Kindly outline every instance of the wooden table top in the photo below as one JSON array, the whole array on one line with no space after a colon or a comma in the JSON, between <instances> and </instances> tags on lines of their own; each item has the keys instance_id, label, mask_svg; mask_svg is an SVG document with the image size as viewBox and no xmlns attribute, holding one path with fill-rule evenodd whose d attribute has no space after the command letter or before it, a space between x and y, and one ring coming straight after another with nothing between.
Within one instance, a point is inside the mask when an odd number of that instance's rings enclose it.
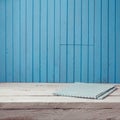
<instances>
[{"instance_id":1,"label":"wooden table top","mask_svg":"<svg viewBox=\"0 0 120 120\"><path fill-rule=\"evenodd\" d=\"M86 105L90 106L97 104L98 107L98 103L100 104L99 106L100 108L101 104L105 106L106 103L110 105L116 104L120 104L120 85L116 85L116 86L118 89L111 94L109 96L102 100L98 100L88 99L79 98L69 97L55 96L54 97L53 92L60 89L61 88L68 86L73 83L66 84L64 83L57 84L59 83L0 83L0 106L1 104L2 108L4 107L12 107L12 108L16 107L16 105L20 107L29 107L30 104L30 106L39 107L46 107L44 108L49 107L47 108L52 107L54 106L55 108L60 107L64 108L69 107L81 107L84 103L84 108ZM120 107L119 105L118 107Z\"/></svg>"}]
</instances>

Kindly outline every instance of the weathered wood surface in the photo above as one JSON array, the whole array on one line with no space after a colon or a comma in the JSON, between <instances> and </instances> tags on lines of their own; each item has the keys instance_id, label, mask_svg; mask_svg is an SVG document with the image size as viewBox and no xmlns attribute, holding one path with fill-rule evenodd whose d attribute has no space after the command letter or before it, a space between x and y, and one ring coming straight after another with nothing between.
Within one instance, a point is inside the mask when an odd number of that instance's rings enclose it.
<instances>
[{"instance_id":1,"label":"weathered wood surface","mask_svg":"<svg viewBox=\"0 0 120 120\"><path fill-rule=\"evenodd\" d=\"M67 86L71 84L55 84L27 83L1 83L0 86L0 120L120 120L120 87L118 84L117 87L118 89L109 96L103 100L96 100L77 98L67 97L53 96L54 91L59 89L59 88Z\"/></svg>"},{"instance_id":2,"label":"weathered wood surface","mask_svg":"<svg viewBox=\"0 0 120 120\"><path fill-rule=\"evenodd\" d=\"M10 102L14 103L19 102L35 102L44 103L42 102L49 103L58 103L62 102L64 103L79 102L77 103L84 102L101 102L99 103L104 102L111 103L115 102L120 102L120 88L119 84L117 87L118 89L109 96L103 100L97 100L87 99L77 98L69 97L53 96L54 91L57 90L58 90L63 87L69 86L71 84L45 84L37 83L39 84L31 83L1 83L0 86L0 103L6 103Z\"/></svg>"},{"instance_id":3,"label":"weathered wood surface","mask_svg":"<svg viewBox=\"0 0 120 120\"><path fill-rule=\"evenodd\" d=\"M61 109L56 109L58 110L52 109L48 109L44 110L1 110L0 113L0 120L120 120L120 109L74 109L76 110L72 109L67 110Z\"/></svg>"}]
</instances>

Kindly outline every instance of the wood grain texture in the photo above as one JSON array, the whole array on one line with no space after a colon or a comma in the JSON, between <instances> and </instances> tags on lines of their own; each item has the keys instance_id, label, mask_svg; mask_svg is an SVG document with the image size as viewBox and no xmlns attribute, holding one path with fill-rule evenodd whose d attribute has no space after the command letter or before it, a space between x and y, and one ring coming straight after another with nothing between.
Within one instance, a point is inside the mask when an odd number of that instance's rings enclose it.
<instances>
[{"instance_id":1,"label":"wood grain texture","mask_svg":"<svg viewBox=\"0 0 120 120\"><path fill-rule=\"evenodd\" d=\"M50 84L45 83L41 84L31 83L1 83L0 86L0 120L67 120L65 119L74 120L81 120L79 119L86 120L91 120L95 119L100 120L118 120L120 119L119 115L120 111L120 85L115 85L118 89L109 96L103 100L98 100L84 99L67 97L63 97L53 96L53 92L63 87L66 87L72 84Z\"/></svg>"},{"instance_id":2,"label":"wood grain texture","mask_svg":"<svg viewBox=\"0 0 120 120\"><path fill-rule=\"evenodd\" d=\"M25 0L0 0L0 41L0 67L1 65L0 74L0 82L48 82L52 83L57 82L68 82L68 83L76 81L104 83L120 83L120 73L119 75L120 67L120 56L119 52L120 36L120 6L120 0Z\"/></svg>"},{"instance_id":3,"label":"wood grain texture","mask_svg":"<svg viewBox=\"0 0 120 120\"><path fill-rule=\"evenodd\" d=\"M0 102L3 103L11 103L9 102L16 103L32 102L43 103L77 103L83 103L81 102L90 103L88 102L95 103L115 103L113 102L118 103L120 102L120 92L119 94L120 89L119 84L117 87L119 88L108 97L103 100L98 100L86 99L70 97L54 96L53 93L61 88L66 87L72 84L42 84L28 83L30 84L24 83L19 84L17 83L13 83L7 84L3 83L1 84L0 85Z\"/></svg>"},{"instance_id":4,"label":"wood grain texture","mask_svg":"<svg viewBox=\"0 0 120 120\"><path fill-rule=\"evenodd\" d=\"M16 111L16 110L11 111L11 110L6 111L4 110L0 111L0 120L67 120L65 119L74 120L91 120L95 119L100 120L118 120L120 119L119 115L120 109L84 109L78 110L80 109L72 110L74 109L67 110L59 109L55 110L52 109L48 110L20 110Z\"/></svg>"}]
</instances>

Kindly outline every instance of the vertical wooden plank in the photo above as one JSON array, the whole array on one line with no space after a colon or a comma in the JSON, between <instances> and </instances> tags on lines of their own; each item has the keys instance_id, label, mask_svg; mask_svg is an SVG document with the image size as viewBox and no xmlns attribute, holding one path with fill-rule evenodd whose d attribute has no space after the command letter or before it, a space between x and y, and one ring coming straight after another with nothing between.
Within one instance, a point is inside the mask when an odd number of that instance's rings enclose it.
<instances>
[{"instance_id":1,"label":"vertical wooden plank","mask_svg":"<svg viewBox=\"0 0 120 120\"><path fill-rule=\"evenodd\" d=\"M2 0L0 2L0 27L1 25L0 30L0 44L1 42L0 47L0 82L5 82L6 81L5 77L6 75L5 71L6 73L6 69L4 68L6 68L5 64L6 64L5 60L6 62L6 54L5 50L6 44L6 38L5 36L6 32L6 28L5 30L6 26L5 28L6 24L6 1Z\"/></svg>"},{"instance_id":2,"label":"vertical wooden plank","mask_svg":"<svg viewBox=\"0 0 120 120\"><path fill-rule=\"evenodd\" d=\"M89 35L88 30L88 0L83 0L82 3L82 79L81 77L82 81L83 82L87 82L88 80L88 76L87 78L88 74L87 76L88 72L88 60L87 62L88 58L88 33Z\"/></svg>"},{"instance_id":3,"label":"vertical wooden plank","mask_svg":"<svg viewBox=\"0 0 120 120\"><path fill-rule=\"evenodd\" d=\"M41 82L46 82L46 55L47 55L46 51L47 53L46 48L47 47L46 44L47 40L45 39L47 39L46 35L47 37L46 30L47 32L46 27L47 23L46 25L47 17L47 0L41 0Z\"/></svg>"},{"instance_id":4,"label":"vertical wooden plank","mask_svg":"<svg viewBox=\"0 0 120 120\"><path fill-rule=\"evenodd\" d=\"M74 57L75 61L75 66L74 70L75 78L75 82L80 82L80 73L81 63L80 65L81 61L81 51L80 53L81 49L81 46L80 48L82 40L81 39L81 31L82 33L81 28L82 24L81 23L81 1L80 0L76 0L75 3L75 16L74 14L75 18L75 26L74 24L75 28L75 54L74 52L75 56L75 59ZM78 27L79 26L81 27Z\"/></svg>"},{"instance_id":5,"label":"vertical wooden plank","mask_svg":"<svg viewBox=\"0 0 120 120\"><path fill-rule=\"evenodd\" d=\"M19 82L21 82L21 0L19 0Z\"/></svg>"},{"instance_id":6,"label":"vertical wooden plank","mask_svg":"<svg viewBox=\"0 0 120 120\"><path fill-rule=\"evenodd\" d=\"M67 32L68 26L68 20L67 22L68 18L68 6L67 8L68 4L68 1L66 0L61 0L61 35L60 46L61 44L60 49L60 82L67 82L67 53L68 51L66 46L67 42L68 38L67 40L68 34L68 30Z\"/></svg>"},{"instance_id":7,"label":"vertical wooden plank","mask_svg":"<svg viewBox=\"0 0 120 120\"><path fill-rule=\"evenodd\" d=\"M54 0L49 1L49 0L48 1L48 12L49 10L48 15L48 51L49 49L48 54L48 82L53 82L53 81L54 77L53 79L54 73L54 67L53 69L54 65Z\"/></svg>"},{"instance_id":8,"label":"vertical wooden plank","mask_svg":"<svg viewBox=\"0 0 120 120\"><path fill-rule=\"evenodd\" d=\"M80 66L81 64L80 69L80 83L82 80L82 46L83 34L82 36L83 26L82 28L83 24L82 26L83 22L83 18L82 13L83 15L83 11L82 8L83 10L82 3L83 5L83 0L81 0L81 14L80 12L81 16L81 36L80 40L81 38L81 43L80 54L81 58L80 56Z\"/></svg>"},{"instance_id":9,"label":"vertical wooden plank","mask_svg":"<svg viewBox=\"0 0 120 120\"><path fill-rule=\"evenodd\" d=\"M66 79L67 72L66 71L66 46L64 45L62 46L61 47L61 53L60 66L60 82L62 83L67 82Z\"/></svg>"},{"instance_id":10,"label":"vertical wooden plank","mask_svg":"<svg viewBox=\"0 0 120 120\"><path fill-rule=\"evenodd\" d=\"M120 71L119 73L120 69L120 11L119 13L120 9L120 1L118 0L116 0L116 83L120 83Z\"/></svg>"},{"instance_id":11,"label":"vertical wooden plank","mask_svg":"<svg viewBox=\"0 0 120 120\"><path fill-rule=\"evenodd\" d=\"M82 43L83 45L86 44L84 45L88 44L88 0L83 0L82 3Z\"/></svg>"},{"instance_id":12,"label":"vertical wooden plank","mask_svg":"<svg viewBox=\"0 0 120 120\"><path fill-rule=\"evenodd\" d=\"M1 28L2 27L2 24L1 24L2 22L0 22L0 26L1 26L0 28L0 39L1 39L0 43L2 43L2 28ZM2 21L2 5L0 0L0 10L1 12L0 12L0 21ZM2 62L1 62L2 60L1 58L2 58L2 53L0 52L0 67ZM0 70L0 78L2 76L2 71ZM0 45L1 48L1 45ZM2 51L0 50L0 51ZM1 81L0 81L1 82Z\"/></svg>"},{"instance_id":13,"label":"vertical wooden plank","mask_svg":"<svg viewBox=\"0 0 120 120\"><path fill-rule=\"evenodd\" d=\"M66 48L66 82L68 82L68 0L67 0L66 7L66 45L67 43Z\"/></svg>"},{"instance_id":14,"label":"vertical wooden plank","mask_svg":"<svg viewBox=\"0 0 120 120\"><path fill-rule=\"evenodd\" d=\"M34 0L32 0L32 8L31 6L32 12L32 82L34 82L34 72L35 74L34 69L34 13L35 15L34 10L34 6L35 8L34 3L35 5Z\"/></svg>"},{"instance_id":15,"label":"vertical wooden plank","mask_svg":"<svg viewBox=\"0 0 120 120\"><path fill-rule=\"evenodd\" d=\"M34 24L33 28L34 26L33 30L34 29L33 33L34 31L33 35L34 33L33 38L34 36L33 42L34 42L33 46L34 44L33 49L34 49L33 52L33 56L32 56L34 60L32 61L34 61L33 65L34 63L33 67L35 68L33 68L34 74L34 82L39 82L39 68L40 70L39 65L39 41L40 43L39 34L39 24L40 24L39 20L40 22L39 18L39 14L40 10L39 12L40 3L39 5L39 0L34 0L34 12L33 10L34 14L33 16L34 18Z\"/></svg>"},{"instance_id":16,"label":"vertical wooden plank","mask_svg":"<svg viewBox=\"0 0 120 120\"><path fill-rule=\"evenodd\" d=\"M115 1L111 0L109 0L109 81L110 83L114 83L114 79L115 69L114 70L115 66L114 68L115 62L115 54L114 56L115 52L115 31L114 33L115 29L113 28L115 28L114 24L115 26Z\"/></svg>"},{"instance_id":17,"label":"vertical wooden plank","mask_svg":"<svg viewBox=\"0 0 120 120\"><path fill-rule=\"evenodd\" d=\"M54 10L55 14L54 18L55 16L55 21L54 26L55 24L54 28L55 26L54 32L55 42L54 40L55 44L54 42L55 46L55 52L54 50L55 54L54 58L55 56L55 61L54 66L55 64L54 68L55 66L54 70L55 68L54 76L54 80L55 82L59 82L59 71L60 73L59 69L60 63L60 58L59 60L60 56L60 53L59 55L60 51L60 47L61 33L60 34L61 29L60 31L61 25L61 0L56 0L58 1L54 0L55 4L55 12Z\"/></svg>"},{"instance_id":18,"label":"vertical wooden plank","mask_svg":"<svg viewBox=\"0 0 120 120\"><path fill-rule=\"evenodd\" d=\"M88 82L88 79L87 74L88 76L87 72L88 66L87 67L88 63L87 65L88 53L88 47L86 46L82 46L82 77L81 81L84 82Z\"/></svg>"},{"instance_id":19,"label":"vertical wooden plank","mask_svg":"<svg viewBox=\"0 0 120 120\"><path fill-rule=\"evenodd\" d=\"M66 20L67 16L66 18L67 14L67 8L66 10L67 6L67 0L61 0L61 43L59 44L66 44L66 31L67 33L66 28L67 30L66 25L67 27L66 23L67 25L67 18Z\"/></svg>"},{"instance_id":20,"label":"vertical wooden plank","mask_svg":"<svg viewBox=\"0 0 120 120\"><path fill-rule=\"evenodd\" d=\"M74 26L73 29L73 45L74 43L73 50L73 82L75 82L75 20L76 22L75 17L75 11L76 13L75 9L76 5L75 7L76 3L74 0L73 14L74 13L73 26Z\"/></svg>"},{"instance_id":21,"label":"vertical wooden plank","mask_svg":"<svg viewBox=\"0 0 120 120\"><path fill-rule=\"evenodd\" d=\"M76 45L75 48L75 82L80 82L81 81L80 78L80 70L81 66L80 62L81 58L81 53L80 55L81 51L80 53L81 47L82 46Z\"/></svg>"},{"instance_id":22,"label":"vertical wooden plank","mask_svg":"<svg viewBox=\"0 0 120 120\"><path fill-rule=\"evenodd\" d=\"M100 82L106 83L108 79L108 74L107 70L108 66L108 1L102 0L102 42L103 40L102 45L102 49L101 47L102 51L102 68L101 79L102 81Z\"/></svg>"},{"instance_id":23,"label":"vertical wooden plank","mask_svg":"<svg viewBox=\"0 0 120 120\"><path fill-rule=\"evenodd\" d=\"M71 44L73 45L74 37L74 0L68 0L68 31L65 32L68 32L68 45Z\"/></svg>"},{"instance_id":24,"label":"vertical wooden plank","mask_svg":"<svg viewBox=\"0 0 120 120\"><path fill-rule=\"evenodd\" d=\"M74 60L73 55L73 45L71 46L72 45L68 46L68 69L67 67L68 71L67 69L68 73L67 71L68 81L66 81L70 83L74 81L73 78L73 58Z\"/></svg>"},{"instance_id":25,"label":"vertical wooden plank","mask_svg":"<svg viewBox=\"0 0 120 120\"><path fill-rule=\"evenodd\" d=\"M100 17L101 13L101 0L97 0L96 2L95 0L95 81L93 82L100 82L100 71L101 73L100 68L100 58L101 60L100 53L100 43L101 39L99 38L101 38L100 34L101 36L100 32L102 31L100 30L101 24L101 20L100 22L101 18L101 15Z\"/></svg>"},{"instance_id":26,"label":"vertical wooden plank","mask_svg":"<svg viewBox=\"0 0 120 120\"><path fill-rule=\"evenodd\" d=\"M75 44L78 45L76 44L80 45L81 43L81 0L75 0Z\"/></svg>"},{"instance_id":27,"label":"vertical wooden plank","mask_svg":"<svg viewBox=\"0 0 120 120\"><path fill-rule=\"evenodd\" d=\"M94 43L94 0L89 0L89 11L88 9L89 13L89 45L93 45Z\"/></svg>"},{"instance_id":28,"label":"vertical wooden plank","mask_svg":"<svg viewBox=\"0 0 120 120\"><path fill-rule=\"evenodd\" d=\"M90 46L89 49L88 53L89 51L89 59L88 63L89 61L88 66L89 64L88 69L89 69L88 76L88 82L93 83L94 81L94 66L93 68L94 62L93 64L94 60L94 56L93 58L94 54L93 55L94 52L94 50L93 46Z\"/></svg>"},{"instance_id":29,"label":"vertical wooden plank","mask_svg":"<svg viewBox=\"0 0 120 120\"><path fill-rule=\"evenodd\" d=\"M14 0L13 3L13 33L14 31L13 35L14 49L14 72L13 70L14 74L14 82L19 82L19 59L20 61L19 56L19 42L20 44L19 37L19 0Z\"/></svg>"},{"instance_id":30,"label":"vertical wooden plank","mask_svg":"<svg viewBox=\"0 0 120 120\"><path fill-rule=\"evenodd\" d=\"M100 82L102 82L102 41L103 43L102 36L102 0L100 2Z\"/></svg>"},{"instance_id":31,"label":"vertical wooden plank","mask_svg":"<svg viewBox=\"0 0 120 120\"><path fill-rule=\"evenodd\" d=\"M13 82L13 77L14 79L13 72L14 72L13 69L13 16L12 18L13 14L13 4L12 0L8 0L10 1L6 1L6 19L5 17L6 21L5 19L6 23L6 28L5 26L6 30L6 36L5 34L6 38L6 81L11 82Z\"/></svg>"},{"instance_id":32,"label":"vertical wooden plank","mask_svg":"<svg viewBox=\"0 0 120 120\"><path fill-rule=\"evenodd\" d=\"M68 61L67 60L68 64L67 62L68 65L67 69L68 73L67 71L68 81L66 82L73 82L73 71L74 73L73 68L73 63L74 59L73 56L73 52L74 40L75 42L74 37L74 0L69 0L68 3L68 31L65 32L68 32L68 40L67 44L69 44L65 47L68 47L68 56L67 54L68 59L67 57Z\"/></svg>"},{"instance_id":33,"label":"vertical wooden plank","mask_svg":"<svg viewBox=\"0 0 120 120\"><path fill-rule=\"evenodd\" d=\"M108 1L108 8L107 6L108 10L107 16L108 18L107 24L108 22L108 28L107 26L108 30L108 34L107 32L108 38L108 42L107 49L108 47L108 51L107 55L108 53L107 61L108 65L107 66L107 79L108 77L107 82L109 82L109 0Z\"/></svg>"},{"instance_id":34,"label":"vertical wooden plank","mask_svg":"<svg viewBox=\"0 0 120 120\"><path fill-rule=\"evenodd\" d=\"M39 82L41 82L41 16L42 18L41 13L41 0L39 0L39 4L38 2L39 6Z\"/></svg>"},{"instance_id":35,"label":"vertical wooden plank","mask_svg":"<svg viewBox=\"0 0 120 120\"><path fill-rule=\"evenodd\" d=\"M5 1L5 80L7 83L7 74L6 76L7 72L7 39L6 35L7 31L7 20L6 22L7 14L7 1Z\"/></svg>"},{"instance_id":36,"label":"vertical wooden plank","mask_svg":"<svg viewBox=\"0 0 120 120\"><path fill-rule=\"evenodd\" d=\"M46 82L48 82L48 50L49 52L48 47L48 11L49 13L48 8L48 0L47 1L47 5L46 3L47 8L46 19L46 36L47 34L46 41Z\"/></svg>"},{"instance_id":37,"label":"vertical wooden plank","mask_svg":"<svg viewBox=\"0 0 120 120\"><path fill-rule=\"evenodd\" d=\"M1 12L0 12L0 22L2 18L2 5L0 0L0 10ZM2 24L0 23L0 25ZM0 32L1 33L1 31ZM1 29L0 29L1 30ZM1 34L0 35L1 35Z\"/></svg>"},{"instance_id":38,"label":"vertical wooden plank","mask_svg":"<svg viewBox=\"0 0 120 120\"><path fill-rule=\"evenodd\" d=\"M88 6L88 35L89 39L88 37L88 43L89 47L88 48L88 82L93 83L94 79L93 74L94 76L94 65L93 60L94 56L93 52L94 50L93 46L94 48L94 6L95 8L94 3L95 5L94 0L89 0L88 3L89 3Z\"/></svg>"},{"instance_id":39,"label":"vertical wooden plank","mask_svg":"<svg viewBox=\"0 0 120 120\"><path fill-rule=\"evenodd\" d=\"M27 66L26 71L27 69L27 73L26 76L27 74L26 82L32 82L32 74L33 76L32 69L32 46L33 48L32 43L32 34L33 36L32 31L33 33L32 28L33 30L32 25L32 17L33 19L32 13L32 9L33 11L32 6L32 0L27 0L27 52L26 50L27 54L27 61L26 59L27 63Z\"/></svg>"},{"instance_id":40,"label":"vertical wooden plank","mask_svg":"<svg viewBox=\"0 0 120 120\"><path fill-rule=\"evenodd\" d=\"M87 58L88 56L87 61L87 82L89 82L89 59L93 56L89 56L89 50L90 52L89 47L90 49L89 42L90 42L89 39L90 41L89 36L90 35L89 26L90 15L89 11L90 9L90 5L89 0L88 1L88 7L87 5L88 9L88 43L87 41L88 45L87 54L88 55Z\"/></svg>"},{"instance_id":41,"label":"vertical wooden plank","mask_svg":"<svg viewBox=\"0 0 120 120\"><path fill-rule=\"evenodd\" d=\"M25 59L26 57L26 34L27 36L26 31L26 11L27 13L26 8L26 3L28 3L23 0L21 0L21 13L20 11L21 15L20 14L21 22L21 67L20 65L21 69L21 73L20 71L21 75L20 74L21 78L21 82L25 82L26 76L26 67L25 69L26 65Z\"/></svg>"}]
</instances>

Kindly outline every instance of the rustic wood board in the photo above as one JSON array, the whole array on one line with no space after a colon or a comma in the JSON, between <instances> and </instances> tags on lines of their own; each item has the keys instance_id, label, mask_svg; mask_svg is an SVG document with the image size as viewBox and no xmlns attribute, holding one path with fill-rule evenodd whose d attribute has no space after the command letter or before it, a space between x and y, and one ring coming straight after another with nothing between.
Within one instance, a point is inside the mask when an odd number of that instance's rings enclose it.
<instances>
[{"instance_id":1,"label":"rustic wood board","mask_svg":"<svg viewBox=\"0 0 120 120\"><path fill-rule=\"evenodd\" d=\"M66 119L73 120L80 120L80 118L83 120L95 120L93 119L102 120L120 120L119 114L120 112L120 87L118 84L117 87L118 89L109 96L103 100L98 100L86 99L69 97L53 96L54 91L67 86L71 84L55 84L27 83L1 83L0 86L0 120L68 120Z\"/></svg>"},{"instance_id":2,"label":"rustic wood board","mask_svg":"<svg viewBox=\"0 0 120 120\"><path fill-rule=\"evenodd\" d=\"M58 110L52 109L49 109L45 110L1 110L0 113L0 120L120 120L120 109L74 109L76 110L72 109L67 110L61 109L56 109Z\"/></svg>"},{"instance_id":3,"label":"rustic wood board","mask_svg":"<svg viewBox=\"0 0 120 120\"><path fill-rule=\"evenodd\" d=\"M33 83L1 83L0 86L0 103L4 103L11 102L15 103L18 102L37 102L42 103L40 102L49 103L59 103L63 102L67 103L76 102L104 102L102 103L107 102L107 103L114 102L120 102L120 87L118 84L117 87L118 89L109 96L103 100L98 100L86 99L70 97L54 96L53 95L54 92L59 89L70 85L71 84L59 84L41 83L37 83L39 84Z\"/></svg>"}]
</instances>

